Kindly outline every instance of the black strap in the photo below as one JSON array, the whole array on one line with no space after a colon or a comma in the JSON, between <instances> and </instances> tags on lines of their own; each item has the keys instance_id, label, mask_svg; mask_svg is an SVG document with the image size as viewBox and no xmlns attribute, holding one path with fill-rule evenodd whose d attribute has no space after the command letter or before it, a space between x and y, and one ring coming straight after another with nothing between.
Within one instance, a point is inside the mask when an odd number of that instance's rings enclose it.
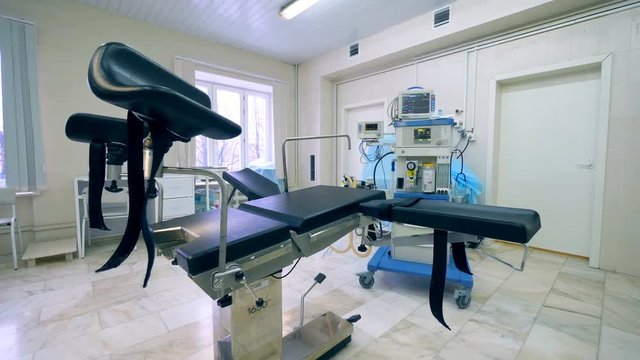
<instances>
[{"instance_id":1,"label":"black strap","mask_svg":"<svg viewBox=\"0 0 640 360\"><path fill-rule=\"evenodd\" d=\"M129 152L127 167L128 171L129 201L129 214L125 231L121 240L118 246L112 255L102 267L96 270L96 272L102 272L119 266L131 253L135 247L140 233L144 217L145 207L145 196L143 166L143 137L144 123L135 113L129 112L127 118L128 146L128 154Z\"/></svg>"},{"instance_id":2,"label":"black strap","mask_svg":"<svg viewBox=\"0 0 640 360\"><path fill-rule=\"evenodd\" d=\"M92 228L103 230L110 230L106 225L103 217L101 199L105 176L105 165L106 147L104 143L98 142L91 142L89 152L89 179L88 204L89 226Z\"/></svg>"},{"instance_id":3,"label":"black strap","mask_svg":"<svg viewBox=\"0 0 640 360\"><path fill-rule=\"evenodd\" d=\"M467 274L472 275L468 262L466 254L466 250L464 242L451 243L452 255L455 265L457 269Z\"/></svg>"},{"instance_id":4,"label":"black strap","mask_svg":"<svg viewBox=\"0 0 640 360\"><path fill-rule=\"evenodd\" d=\"M162 163L163 156L168 151L172 144L169 134L166 129L151 125L150 130L153 142L152 147L152 166L151 171L147 185L144 202L144 209L146 209L146 205L149 199L154 197L153 194L157 194L155 184L155 176ZM141 227L143 238L147 249L148 261L143 286L145 288L149 280L155 257L155 243L153 239L151 230L149 226L146 211L143 211L143 220Z\"/></svg>"},{"instance_id":5,"label":"black strap","mask_svg":"<svg viewBox=\"0 0 640 360\"><path fill-rule=\"evenodd\" d=\"M443 301L446 277L447 258L448 236L447 230L434 229L434 243L432 271L429 293L429 298L430 308L433 315L443 326L450 330L451 330L444 320L443 311Z\"/></svg>"}]
</instances>

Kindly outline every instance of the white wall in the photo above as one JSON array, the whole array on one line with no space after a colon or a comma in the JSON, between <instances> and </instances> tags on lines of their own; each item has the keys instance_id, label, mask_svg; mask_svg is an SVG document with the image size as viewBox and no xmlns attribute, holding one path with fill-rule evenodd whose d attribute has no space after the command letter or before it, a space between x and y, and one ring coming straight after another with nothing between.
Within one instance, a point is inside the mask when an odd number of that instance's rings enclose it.
<instances>
[{"instance_id":1,"label":"white wall","mask_svg":"<svg viewBox=\"0 0 640 360\"><path fill-rule=\"evenodd\" d=\"M468 69L470 76L468 87L467 126L474 124L477 141L470 146L464 161L482 178L486 178L485 171L488 133L492 131L489 127L489 87L490 79L502 74L604 54L613 53L613 67L602 237L600 264L602 268L640 276L640 263L636 260L640 252L640 227L632 225L640 216L640 193L635 185L640 175L640 162L635 158L640 150L640 141L634 138L634 121L640 118L640 104L635 98L640 91L640 8L627 11L590 20L522 39L483 49L477 52L477 74L475 66L476 54L470 53L468 68L464 67L464 53L457 53L337 85L335 100L332 93L321 93L319 84L331 90L331 83L339 83L343 72L352 74L360 70L348 64L347 60L338 60L337 54L330 53L301 66L300 79L305 89L300 94L300 131L308 134L331 132L336 121L341 121L342 106L380 98L393 99L401 89L418 84L437 91L437 107L449 112L464 106L464 77ZM334 183L334 163L324 163L322 182ZM303 109L311 109L313 122L305 122ZM386 40L387 34L382 33L367 39L367 43L374 42L379 37ZM314 150L301 148L299 156L304 160L306 151ZM373 60L360 66L368 68L376 56L370 56ZM389 57L385 51L379 51L380 58ZM326 103L331 104L332 110L326 111ZM541 105L541 116L548 116ZM401 39L403 33L394 33ZM307 97L305 90L314 95ZM466 2L462 0L453 5ZM404 58L408 62L413 58ZM406 32L412 31L408 26ZM455 20L456 12L452 11Z\"/></svg>"},{"instance_id":2,"label":"white wall","mask_svg":"<svg viewBox=\"0 0 640 360\"><path fill-rule=\"evenodd\" d=\"M93 52L102 42L115 41L127 43L169 69L174 69L174 56L180 56L227 68L234 69L278 80L287 87L286 91L280 91L275 103L276 125L288 129L294 128L294 66L268 58L184 35L145 23L138 22L68 0L1 0L0 5L0 14L25 20L35 23L37 29L39 78L42 121L45 147L48 188L39 195L19 200L19 215L26 228L25 239L47 240L75 236L72 177L79 175L86 175L88 171L88 145L69 141L63 131L68 116L77 112L85 112L125 117L125 111L98 100L90 91L87 85L87 67ZM2 241L0 253L9 253L8 241ZM171 165L176 154L168 154L167 159Z\"/></svg>"}]
</instances>

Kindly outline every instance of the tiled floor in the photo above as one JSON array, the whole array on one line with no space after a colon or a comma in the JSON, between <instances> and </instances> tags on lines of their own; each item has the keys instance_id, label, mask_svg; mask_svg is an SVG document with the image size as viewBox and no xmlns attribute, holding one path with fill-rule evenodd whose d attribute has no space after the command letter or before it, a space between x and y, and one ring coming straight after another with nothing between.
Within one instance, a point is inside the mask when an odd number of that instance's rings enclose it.
<instances>
[{"instance_id":1,"label":"tiled floor","mask_svg":"<svg viewBox=\"0 0 640 360\"><path fill-rule=\"evenodd\" d=\"M296 321L299 297L319 270L327 275L327 280L308 294L307 319L329 309L342 316L360 313L363 319L356 324L352 343L335 357L339 359L591 359L638 359L640 352L640 279L589 268L585 260L533 250L524 273L515 272L470 250L475 283L471 306L465 310L458 309L449 293L444 300L445 317L453 331L448 331L433 320L427 305L428 283L426 279L381 272L377 273L374 288L367 290L361 288L354 273L365 270L367 260L354 255L325 252L301 261L296 270L284 281L283 298L285 330L291 330ZM105 261L116 246L112 243L102 243L89 248L86 259L70 261L54 260L29 268L0 270L0 359L213 359L212 301L190 281L180 268L171 266L164 258L157 258L151 282L145 290L141 288L146 259L145 251L135 252L120 268L99 274L92 272ZM518 249L496 242L491 247L502 256L516 260Z\"/></svg>"}]
</instances>

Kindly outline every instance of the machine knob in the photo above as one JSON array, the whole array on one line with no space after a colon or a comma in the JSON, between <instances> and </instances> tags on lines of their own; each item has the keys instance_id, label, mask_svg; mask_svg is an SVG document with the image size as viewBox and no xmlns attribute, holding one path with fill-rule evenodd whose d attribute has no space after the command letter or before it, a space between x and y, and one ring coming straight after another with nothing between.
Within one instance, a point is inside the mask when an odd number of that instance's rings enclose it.
<instances>
[{"instance_id":1,"label":"machine knob","mask_svg":"<svg viewBox=\"0 0 640 360\"><path fill-rule=\"evenodd\" d=\"M264 306L265 302L263 298L258 298L255 302L257 308L262 308Z\"/></svg>"},{"instance_id":2,"label":"machine knob","mask_svg":"<svg viewBox=\"0 0 640 360\"><path fill-rule=\"evenodd\" d=\"M245 279L245 275L243 271L239 271L235 273L235 280L238 282L240 282L244 280Z\"/></svg>"},{"instance_id":3,"label":"machine knob","mask_svg":"<svg viewBox=\"0 0 640 360\"><path fill-rule=\"evenodd\" d=\"M113 193L117 193L123 191L123 188L118 187L117 182L116 180L112 180L109 186L105 186L105 190L110 192Z\"/></svg>"}]
</instances>

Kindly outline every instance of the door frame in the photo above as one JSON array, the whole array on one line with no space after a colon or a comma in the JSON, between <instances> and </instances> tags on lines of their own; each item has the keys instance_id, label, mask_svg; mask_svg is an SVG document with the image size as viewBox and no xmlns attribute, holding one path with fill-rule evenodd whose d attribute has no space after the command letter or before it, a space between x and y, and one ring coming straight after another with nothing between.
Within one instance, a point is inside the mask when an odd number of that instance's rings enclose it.
<instances>
[{"instance_id":1,"label":"door frame","mask_svg":"<svg viewBox=\"0 0 640 360\"><path fill-rule=\"evenodd\" d=\"M385 110L387 109L389 102L387 98L376 98L349 104L347 104L341 107L340 117L336 121L336 133L341 134L349 111L355 110L355 109L373 106L378 105L382 105ZM338 185L339 163L339 159L344 157L344 151L345 151L343 147L337 147L337 151L335 153L335 163L336 185ZM353 143L352 145L357 147L359 145L354 142L359 140L357 139L352 139ZM386 118L382 120L386 123Z\"/></svg>"},{"instance_id":2,"label":"door frame","mask_svg":"<svg viewBox=\"0 0 640 360\"><path fill-rule=\"evenodd\" d=\"M594 180L594 198L592 218L589 265L599 269L600 259L606 166L610 99L612 66L612 53L602 55L596 56L509 73L495 75L489 81L489 101L488 132L486 162L486 203L496 204L497 198L497 187L498 169L493 165L498 163L499 145L499 136L498 132L500 117L500 96L503 85L518 81L535 79L541 77L557 74L561 74L590 69L600 69L600 89L599 112L597 122Z\"/></svg>"}]
</instances>

